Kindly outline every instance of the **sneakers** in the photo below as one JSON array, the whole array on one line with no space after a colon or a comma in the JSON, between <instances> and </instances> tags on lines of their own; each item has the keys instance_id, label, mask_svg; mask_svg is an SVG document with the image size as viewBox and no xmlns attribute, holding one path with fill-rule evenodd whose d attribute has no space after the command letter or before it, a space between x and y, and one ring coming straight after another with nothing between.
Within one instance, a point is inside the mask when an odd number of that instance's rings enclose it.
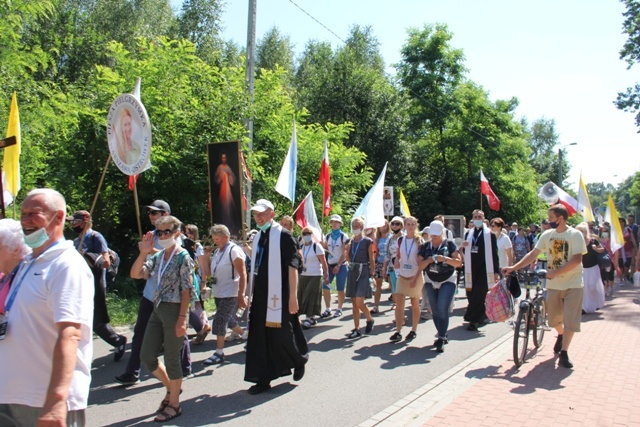
<instances>
[{"instance_id":1,"label":"sneakers","mask_svg":"<svg viewBox=\"0 0 640 427\"><path fill-rule=\"evenodd\" d=\"M444 340L445 339L439 338L434 342L434 345L436 349L436 351L440 353L444 352L444 348L443 347L445 343Z\"/></svg>"},{"instance_id":2,"label":"sneakers","mask_svg":"<svg viewBox=\"0 0 640 427\"><path fill-rule=\"evenodd\" d=\"M369 334L372 332L375 321L373 319L371 320L366 322L365 334Z\"/></svg>"},{"instance_id":3,"label":"sneakers","mask_svg":"<svg viewBox=\"0 0 640 427\"><path fill-rule=\"evenodd\" d=\"M126 336L121 336L120 340L120 344L116 347L116 350L114 354L114 361L116 362L120 361L123 357L124 356L127 342L127 340Z\"/></svg>"},{"instance_id":4,"label":"sneakers","mask_svg":"<svg viewBox=\"0 0 640 427\"><path fill-rule=\"evenodd\" d=\"M138 375L127 373L122 374L122 375L114 377L114 380L118 383L126 387L127 386L131 386L136 384L140 381L139 379L139 375Z\"/></svg>"},{"instance_id":5,"label":"sneakers","mask_svg":"<svg viewBox=\"0 0 640 427\"><path fill-rule=\"evenodd\" d=\"M378 306L375 306L370 310L371 314L379 314L380 312Z\"/></svg>"},{"instance_id":6,"label":"sneakers","mask_svg":"<svg viewBox=\"0 0 640 427\"><path fill-rule=\"evenodd\" d=\"M394 342L398 342L402 340L402 336L399 332L395 332L390 338L390 341Z\"/></svg>"},{"instance_id":7,"label":"sneakers","mask_svg":"<svg viewBox=\"0 0 640 427\"><path fill-rule=\"evenodd\" d=\"M333 317L336 318L342 316L343 312L342 314L342 309L339 308L335 310Z\"/></svg>"},{"instance_id":8,"label":"sneakers","mask_svg":"<svg viewBox=\"0 0 640 427\"><path fill-rule=\"evenodd\" d=\"M561 352L560 350L560 357L559 355L558 365L569 369L573 368L573 365L568 356L568 355L567 351L562 350Z\"/></svg>"},{"instance_id":9,"label":"sneakers","mask_svg":"<svg viewBox=\"0 0 640 427\"><path fill-rule=\"evenodd\" d=\"M243 337L243 335L239 334L234 331L231 331L231 332L225 339L226 342L229 342L244 338ZM246 332L245 333L246 335Z\"/></svg>"},{"instance_id":10,"label":"sneakers","mask_svg":"<svg viewBox=\"0 0 640 427\"><path fill-rule=\"evenodd\" d=\"M557 354L561 353L562 347L563 337L562 335L558 335L556 342L553 348L553 352L556 354Z\"/></svg>"},{"instance_id":11,"label":"sneakers","mask_svg":"<svg viewBox=\"0 0 640 427\"><path fill-rule=\"evenodd\" d=\"M358 329L353 329L349 335L347 337L348 339L352 339L359 338L363 335L362 334Z\"/></svg>"},{"instance_id":12,"label":"sneakers","mask_svg":"<svg viewBox=\"0 0 640 427\"><path fill-rule=\"evenodd\" d=\"M417 335L415 331L413 331L413 330L409 332L405 338L405 341L411 341L416 338Z\"/></svg>"},{"instance_id":13,"label":"sneakers","mask_svg":"<svg viewBox=\"0 0 640 427\"><path fill-rule=\"evenodd\" d=\"M183 372L183 381L186 380L193 378L195 378L195 374L191 371L187 371Z\"/></svg>"},{"instance_id":14,"label":"sneakers","mask_svg":"<svg viewBox=\"0 0 640 427\"><path fill-rule=\"evenodd\" d=\"M328 308L319 316L322 318L326 318L331 317L332 313L330 308Z\"/></svg>"},{"instance_id":15,"label":"sneakers","mask_svg":"<svg viewBox=\"0 0 640 427\"><path fill-rule=\"evenodd\" d=\"M306 318L302 323L302 327L305 329L309 329L317 324L317 320L314 318Z\"/></svg>"}]
</instances>

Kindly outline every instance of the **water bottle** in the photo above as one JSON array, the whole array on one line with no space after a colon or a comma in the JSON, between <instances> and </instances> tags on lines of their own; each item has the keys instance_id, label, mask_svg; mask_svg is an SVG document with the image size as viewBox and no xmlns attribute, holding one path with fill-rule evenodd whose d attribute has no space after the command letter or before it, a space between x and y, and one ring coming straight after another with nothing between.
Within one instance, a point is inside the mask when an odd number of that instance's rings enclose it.
<instances>
[{"instance_id":1,"label":"water bottle","mask_svg":"<svg viewBox=\"0 0 640 427\"><path fill-rule=\"evenodd\" d=\"M448 245L446 243L445 246L443 255L444 257L448 257L449 255L448 249Z\"/></svg>"},{"instance_id":2,"label":"water bottle","mask_svg":"<svg viewBox=\"0 0 640 427\"><path fill-rule=\"evenodd\" d=\"M369 278L369 284L372 291L373 292L377 291L376 290L376 287L375 282L373 278Z\"/></svg>"}]
</instances>

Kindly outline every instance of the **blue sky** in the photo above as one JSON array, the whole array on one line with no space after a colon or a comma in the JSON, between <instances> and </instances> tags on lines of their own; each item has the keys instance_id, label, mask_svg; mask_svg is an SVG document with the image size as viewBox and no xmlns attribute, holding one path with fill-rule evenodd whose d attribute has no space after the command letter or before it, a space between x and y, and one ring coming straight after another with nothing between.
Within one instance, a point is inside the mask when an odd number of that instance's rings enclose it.
<instances>
[{"instance_id":1,"label":"blue sky","mask_svg":"<svg viewBox=\"0 0 640 427\"><path fill-rule=\"evenodd\" d=\"M639 65L627 71L627 64L619 59L619 51L626 38L622 33L622 14L625 7L617 0L543 0L535 1L493 0L339 0L293 0L300 6L342 38L346 38L352 25L369 25L380 42L380 50L390 73L395 73L392 64L400 61L400 50L406 39L406 28L445 22L453 34L452 45L464 51L468 77L488 91L492 100L517 97L520 102L516 115L528 117L529 122L542 117L555 120L561 144L578 143L567 148L567 157L572 166L567 186L577 191L580 172L586 182L603 182L617 184L640 169L640 137L634 124L633 114L617 110L613 104L617 94L640 80ZM340 40L306 15L289 0L257 0L257 39L274 26L291 38L298 55L308 41L313 39L331 42L335 48L343 44ZM223 37L246 46L248 0L227 0L223 17Z\"/></svg>"}]
</instances>

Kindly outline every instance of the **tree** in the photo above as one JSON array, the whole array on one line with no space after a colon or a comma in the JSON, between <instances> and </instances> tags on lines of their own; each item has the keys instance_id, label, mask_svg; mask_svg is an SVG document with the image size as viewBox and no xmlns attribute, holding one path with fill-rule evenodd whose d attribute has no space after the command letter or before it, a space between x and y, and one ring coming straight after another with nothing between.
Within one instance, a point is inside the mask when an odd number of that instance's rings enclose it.
<instances>
[{"instance_id":1,"label":"tree","mask_svg":"<svg viewBox=\"0 0 640 427\"><path fill-rule=\"evenodd\" d=\"M528 131L528 144L531 150L529 158L530 163L535 170L537 175L537 181L544 183L551 181L559 185L568 177L571 166L567 159L566 150L562 148L563 154L563 173L562 182L558 182L559 166L560 159L556 148L559 144L559 136L556 130L554 119L541 118L534 121ZM526 126L526 119L524 123Z\"/></svg>"},{"instance_id":2,"label":"tree","mask_svg":"<svg viewBox=\"0 0 640 427\"><path fill-rule=\"evenodd\" d=\"M260 69L270 70L274 70L279 67L285 70L288 81L293 77L294 70L293 51L293 46L289 37L282 35L275 26L268 30L265 34L258 42L256 48L256 67L260 72Z\"/></svg>"},{"instance_id":3,"label":"tree","mask_svg":"<svg viewBox=\"0 0 640 427\"><path fill-rule=\"evenodd\" d=\"M177 20L177 36L191 41L196 46L196 54L204 61L211 64L217 63L220 59L223 48L223 43L219 36L221 28L221 16L223 9L222 4L220 0L184 0L182 5L181 12Z\"/></svg>"},{"instance_id":4,"label":"tree","mask_svg":"<svg viewBox=\"0 0 640 427\"><path fill-rule=\"evenodd\" d=\"M640 61L640 2L637 0L621 0L627 9L623 14L624 19L623 24L623 31L628 35L628 39L624 44L620 52L620 58L626 61L629 69L635 64ZM620 110L636 113L635 120L637 127L640 127L640 83L631 88L627 88L625 92L619 92L615 104Z\"/></svg>"}]
</instances>

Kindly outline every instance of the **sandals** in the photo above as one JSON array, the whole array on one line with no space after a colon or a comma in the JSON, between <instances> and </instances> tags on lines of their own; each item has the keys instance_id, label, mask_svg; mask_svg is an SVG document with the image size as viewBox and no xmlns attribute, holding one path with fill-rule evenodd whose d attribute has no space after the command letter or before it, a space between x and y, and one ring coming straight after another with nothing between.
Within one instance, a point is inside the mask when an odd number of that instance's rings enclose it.
<instances>
[{"instance_id":1,"label":"sandals","mask_svg":"<svg viewBox=\"0 0 640 427\"><path fill-rule=\"evenodd\" d=\"M209 333L212 329L210 325L206 324L208 325L204 325L202 329L197 333L196 337L192 340L192 344L197 345L199 345L203 343Z\"/></svg>"},{"instance_id":2,"label":"sandals","mask_svg":"<svg viewBox=\"0 0 640 427\"><path fill-rule=\"evenodd\" d=\"M379 314L379 310L378 306L375 306L369 311L373 314Z\"/></svg>"},{"instance_id":3,"label":"sandals","mask_svg":"<svg viewBox=\"0 0 640 427\"><path fill-rule=\"evenodd\" d=\"M221 354L214 352L212 356L211 356L207 359L205 359L203 363L206 365L221 364L224 360L224 354Z\"/></svg>"},{"instance_id":4,"label":"sandals","mask_svg":"<svg viewBox=\"0 0 640 427\"><path fill-rule=\"evenodd\" d=\"M168 407L170 402L169 399L170 392L168 390L166 393L165 399L162 400L161 403L159 407L156 411L156 413L162 413ZM180 392L180 396L182 394L183 390L181 388Z\"/></svg>"},{"instance_id":5,"label":"sandals","mask_svg":"<svg viewBox=\"0 0 640 427\"><path fill-rule=\"evenodd\" d=\"M176 418L182 414L181 406L174 407L168 404L167 404L164 410L160 413L154 418L154 422L163 423L172 420ZM174 411L173 413L169 413L168 410Z\"/></svg>"}]
</instances>

